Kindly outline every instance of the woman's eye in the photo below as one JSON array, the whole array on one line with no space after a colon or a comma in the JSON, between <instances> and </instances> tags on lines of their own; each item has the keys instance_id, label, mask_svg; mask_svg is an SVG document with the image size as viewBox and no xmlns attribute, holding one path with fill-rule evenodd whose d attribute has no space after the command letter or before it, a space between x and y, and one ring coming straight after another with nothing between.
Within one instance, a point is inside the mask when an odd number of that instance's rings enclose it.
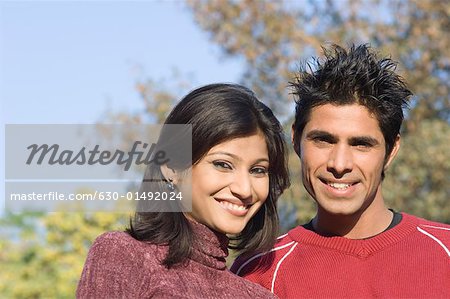
<instances>
[{"instance_id":1,"label":"woman's eye","mask_svg":"<svg viewBox=\"0 0 450 299\"><path fill-rule=\"evenodd\" d=\"M223 169L229 169L231 170L232 168L230 164L226 162L220 161L214 161L213 164L216 168Z\"/></svg>"},{"instance_id":2,"label":"woman's eye","mask_svg":"<svg viewBox=\"0 0 450 299\"><path fill-rule=\"evenodd\" d=\"M256 167L251 169L251 173L259 176L264 176L268 174L268 170L266 168L262 167Z\"/></svg>"}]
</instances>

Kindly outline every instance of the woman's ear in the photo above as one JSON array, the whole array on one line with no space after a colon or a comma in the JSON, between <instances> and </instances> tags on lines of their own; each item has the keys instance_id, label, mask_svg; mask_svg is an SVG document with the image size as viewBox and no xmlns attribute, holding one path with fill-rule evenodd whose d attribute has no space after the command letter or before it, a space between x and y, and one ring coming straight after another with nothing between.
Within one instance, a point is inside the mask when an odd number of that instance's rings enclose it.
<instances>
[{"instance_id":1,"label":"woman's ear","mask_svg":"<svg viewBox=\"0 0 450 299\"><path fill-rule=\"evenodd\" d=\"M171 168L166 164L164 164L160 166L160 169L163 175L166 180L171 182L176 185L178 182L179 181L178 172Z\"/></svg>"}]
</instances>

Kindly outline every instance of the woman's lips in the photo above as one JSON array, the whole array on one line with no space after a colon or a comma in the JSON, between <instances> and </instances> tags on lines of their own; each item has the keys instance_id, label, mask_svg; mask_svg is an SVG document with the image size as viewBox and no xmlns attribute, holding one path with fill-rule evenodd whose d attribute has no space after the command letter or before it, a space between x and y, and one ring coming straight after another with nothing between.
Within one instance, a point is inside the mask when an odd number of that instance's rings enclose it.
<instances>
[{"instance_id":1,"label":"woman's lips","mask_svg":"<svg viewBox=\"0 0 450 299\"><path fill-rule=\"evenodd\" d=\"M248 212L249 209L251 205L244 205L243 203L239 203L239 204L222 199L216 199L220 206L228 212L233 215L238 216L245 216Z\"/></svg>"}]
</instances>

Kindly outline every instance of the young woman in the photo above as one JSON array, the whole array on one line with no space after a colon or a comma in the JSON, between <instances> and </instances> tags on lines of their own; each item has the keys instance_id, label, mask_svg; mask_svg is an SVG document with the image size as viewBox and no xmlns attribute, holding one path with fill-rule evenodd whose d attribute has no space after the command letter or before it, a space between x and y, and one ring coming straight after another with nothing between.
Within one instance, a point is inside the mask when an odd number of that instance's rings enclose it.
<instances>
[{"instance_id":1,"label":"young woman","mask_svg":"<svg viewBox=\"0 0 450 299\"><path fill-rule=\"evenodd\" d=\"M212 84L194 90L181 100L167 117L165 124L192 124L192 160L187 163L183 155L173 155L165 165L149 164L140 192L156 190L163 192L181 191L192 196L192 210L185 212L166 212L144 209L138 210L127 232L109 232L98 237L90 249L77 291L77 297L140 298L267 298L273 295L261 287L236 276L227 270L225 261L230 247L244 254L268 250L273 246L278 230L277 199L289 184L287 162L282 127L269 108L259 101L251 91L242 86L230 84ZM176 143L184 140L182 133L163 129L156 147L169 152L179 149Z\"/></svg>"}]
</instances>

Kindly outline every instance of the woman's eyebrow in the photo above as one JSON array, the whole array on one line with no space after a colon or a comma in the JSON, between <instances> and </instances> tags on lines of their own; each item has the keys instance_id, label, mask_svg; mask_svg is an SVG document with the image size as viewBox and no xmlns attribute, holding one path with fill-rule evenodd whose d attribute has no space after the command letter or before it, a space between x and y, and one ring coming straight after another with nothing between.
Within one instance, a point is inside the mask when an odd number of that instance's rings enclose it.
<instances>
[{"instance_id":1,"label":"woman's eyebrow","mask_svg":"<svg viewBox=\"0 0 450 299\"><path fill-rule=\"evenodd\" d=\"M227 152L223 151L216 151L218 152L214 152L207 154L207 156L220 155L225 155L229 156L234 159L239 161L243 160L240 157L232 153ZM255 160L255 163L264 162L269 162L269 158L267 157L262 157Z\"/></svg>"}]
</instances>

